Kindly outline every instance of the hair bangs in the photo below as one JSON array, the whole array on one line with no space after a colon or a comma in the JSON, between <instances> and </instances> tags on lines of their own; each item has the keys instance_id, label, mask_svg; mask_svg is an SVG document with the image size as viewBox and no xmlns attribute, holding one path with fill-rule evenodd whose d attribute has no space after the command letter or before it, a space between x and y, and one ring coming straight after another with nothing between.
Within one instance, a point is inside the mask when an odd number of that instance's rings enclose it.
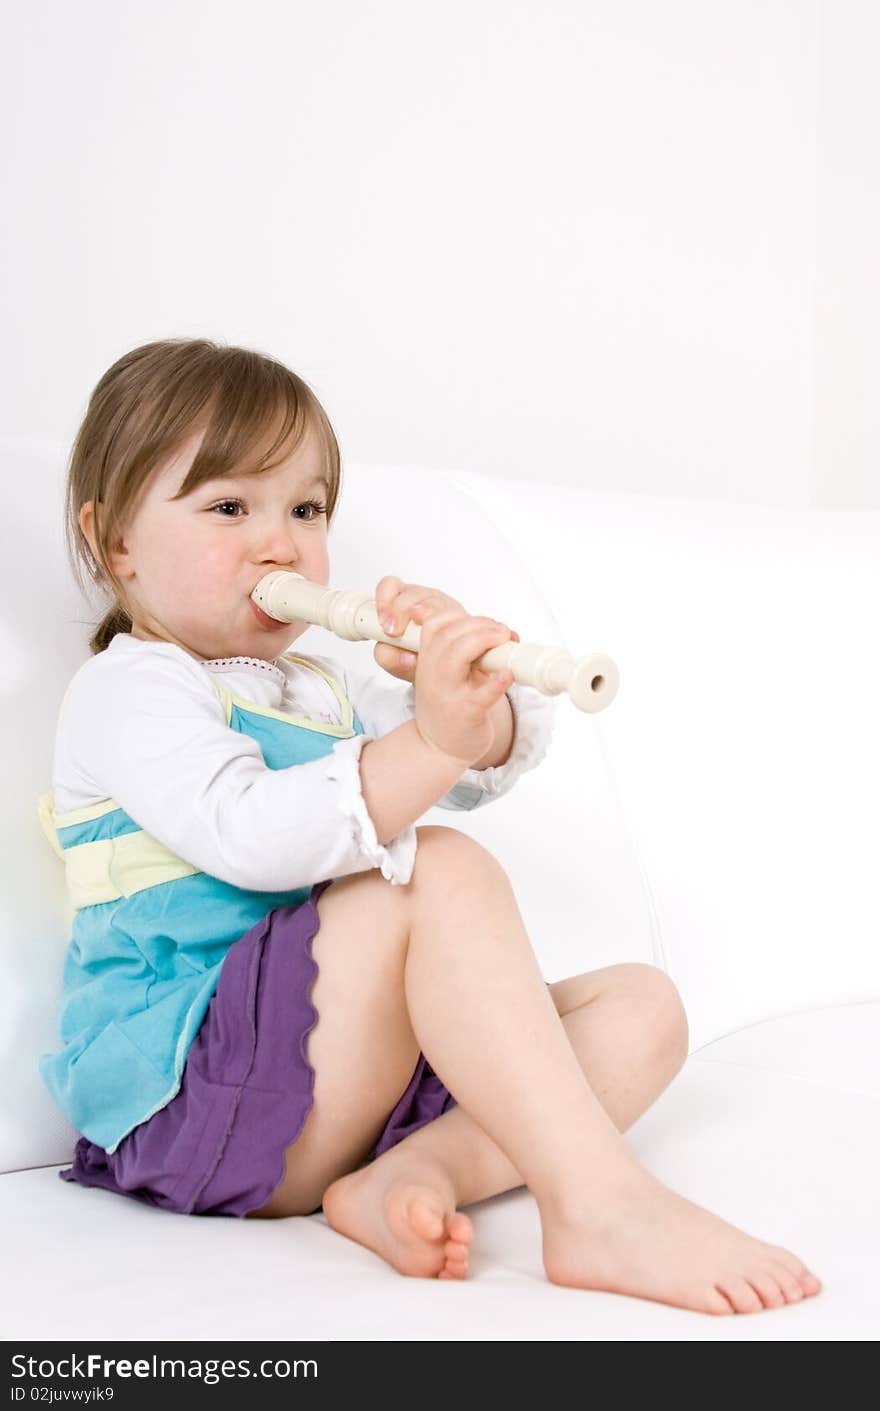
<instances>
[{"instance_id":1,"label":"hair bangs","mask_svg":"<svg viewBox=\"0 0 880 1411\"><path fill-rule=\"evenodd\" d=\"M183 498L208 480L232 477L250 477L274 469L297 451L311 428L322 450L322 471L329 487L333 482L333 442L329 444L318 403L281 370L264 363L233 369L239 376L222 380L204 421L204 435L198 450L174 499Z\"/></svg>"}]
</instances>

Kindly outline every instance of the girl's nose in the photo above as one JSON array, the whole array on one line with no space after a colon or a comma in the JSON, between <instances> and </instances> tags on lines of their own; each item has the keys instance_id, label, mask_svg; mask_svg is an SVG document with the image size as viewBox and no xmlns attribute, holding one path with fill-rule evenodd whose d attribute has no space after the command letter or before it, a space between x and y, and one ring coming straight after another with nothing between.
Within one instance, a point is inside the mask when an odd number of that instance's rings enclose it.
<instances>
[{"instance_id":1,"label":"girl's nose","mask_svg":"<svg viewBox=\"0 0 880 1411\"><path fill-rule=\"evenodd\" d=\"M257 536L255 547L256 557L262 561L272 561L283 567L295 568L299 553L294 535L283 529L265 532Z\"/></svg>"}]
</instances>

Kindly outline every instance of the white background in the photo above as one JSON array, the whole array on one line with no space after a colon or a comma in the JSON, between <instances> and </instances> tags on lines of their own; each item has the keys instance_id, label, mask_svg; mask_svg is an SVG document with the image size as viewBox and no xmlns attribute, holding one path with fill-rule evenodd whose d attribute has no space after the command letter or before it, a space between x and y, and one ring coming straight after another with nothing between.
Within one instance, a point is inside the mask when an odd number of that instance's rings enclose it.
<instances>
[{"instance_id":1,"label":"white background","mask_svg":"<svg viewBox=\"0 0 880 1411\"><path fill-rule=\"evenodd\" d=\"M39 0L6 12L2 61L3 305L0 431L70 442L96 380L123 351L154 338L200 336L255 347L285 361L311 383L334 421L344 460L468 470L530 482L542 478L603 490L787 505L880 506L877 328L880 324L880 200L878 196L880 7L868 0L450 0L440 5L401 0L210 0Z\"/></svg>"}]
</instances>

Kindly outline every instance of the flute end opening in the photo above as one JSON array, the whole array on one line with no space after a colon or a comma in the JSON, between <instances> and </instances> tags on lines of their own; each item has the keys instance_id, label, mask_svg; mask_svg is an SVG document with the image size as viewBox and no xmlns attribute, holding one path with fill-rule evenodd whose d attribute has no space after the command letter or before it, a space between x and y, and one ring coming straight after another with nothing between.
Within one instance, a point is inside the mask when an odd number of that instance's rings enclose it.
<instances>
[{"instance_id":1,"label":"flute end opening","mask_svg":"<svg viewBox=\"0 0 880 1411\"><path fill-rule=\"evenodd\" d=\"M604 709L610 704L617 692L619 681L619 674L616 666L612 659L601 654L593 654L577 665L571 675L567 688L571 699L578 708L588 713L596 713Z\"/></svg>"}]
</instances>

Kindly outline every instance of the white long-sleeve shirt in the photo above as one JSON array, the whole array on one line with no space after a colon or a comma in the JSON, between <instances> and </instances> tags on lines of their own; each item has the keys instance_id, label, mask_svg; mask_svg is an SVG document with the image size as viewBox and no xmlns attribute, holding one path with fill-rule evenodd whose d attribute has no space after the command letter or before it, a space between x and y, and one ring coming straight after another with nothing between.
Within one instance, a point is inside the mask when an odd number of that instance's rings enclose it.
<instances>
[{"instance_id":1,"label":"white long-sleeve shirt","mask_svg":"<svg viewBox=\"0 0 880 1411\"><path fill-rule=\"evenodd\" d=\"M236 697L295 716L309 716L342 728L338 702L330 686L317 673L281 657L272 662L246 656L200 662L175 644L145 641L119 632L104 651L89 659L72 680L59 717L53 766L54 817L112 798L142 828L195 868L236 886L254 890L281 891L379 867L388 881L404 885L411 879L417 847L416 826L408 825L384 846L380 844L361 791L359 760L363 746L415 717L414 686L357 673L330 657L307 655L339 683L367 733L341 737L327 756L287 768L269 769L255 738L227 726L223 705L207 673L216 673ZM508 792L519 776L542 761L552 737L555 701L537 690L514 683L508 688L515 728L511 753L505 764L483 770L468 768L438 804L447 809L470 810Z\"/></svg>"}]
</instances>

